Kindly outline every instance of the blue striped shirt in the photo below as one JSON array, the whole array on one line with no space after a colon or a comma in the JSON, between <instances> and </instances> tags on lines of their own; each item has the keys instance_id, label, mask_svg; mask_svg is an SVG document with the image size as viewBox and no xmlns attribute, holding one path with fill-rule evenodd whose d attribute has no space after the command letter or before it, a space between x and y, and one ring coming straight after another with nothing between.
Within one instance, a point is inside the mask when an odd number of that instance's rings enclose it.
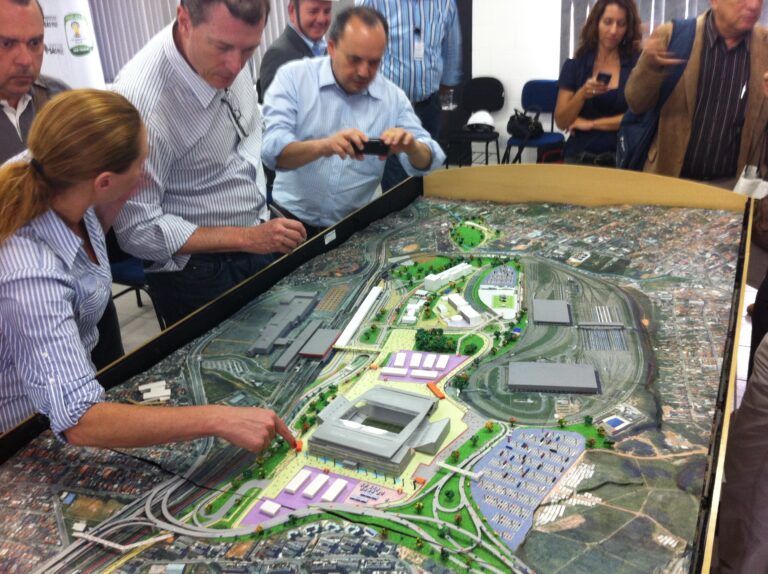
<instances>
[{"instance_id":1,"label":"blue striped shirt","mask_svg":"<svg viewBox=\"0 0 768 574\"><path fill-rule=\"evenodd\" d=\"M36 411L49 417L52 430L58 434L74 426L89 407L104 399L104 390L96 380L90 353L98 341L97 325L111 296L111 276L103 231L93 211L89 209L84 219L99 265L90 260L83 246L83 241L72 232L53 211L48 211L20 229L0 246L0 390L0 431L6 432Z\"/></svg>"},{"instance_id":2,"label":"blue striped shirt","mask_svg":"<svg viewBox=\"0 0 768 574\"><path fill-rule=\"evenodd\" d=\"M378 73L365 91L348 95L336 82L331 67L330 58L326 57L298 60L284 64L278 71L265 97L264 108L266 127L262 160L269 168L276 169L277 158L285 147L292 142L323 138L343 129L356 128L371 137L378 137L389 127L402 127L431 149L432 162L427 170L417 170L411 164L406 153L398 154L401 162L408 175L423 175L443 164L445 155L440 147L422 127L403 91ZM296 169L287 170L277 169L272 193L275 202L305 222L317 226L327 226L335 223L353 211L370 202L383 174L385 162L374 156L366 156L360 161L352 158L342 159L335 155L316 160Z\"/></svg>"},{"instance_id":3,"label":"blue striped shirt","mask_svg":"<svg viewBox=\"0 0 768 574\"><path fill-rule=\"evenodd\" d=\"M121 71L113 88L125 96L139 109L148 131L149 151L142 188L126 205L116 219L114 227L122 249L136 256L154 262L151 271L177 271L184 268L191 256L176 254L198 227L252 227L269 219L265 198L265 180L260 159L263 121L257 105L257 97L248 66L243 69L228 91L214 89L192 69L174 45L172 23L155 36ZM224 103L227 98L232 108Z\"/></svg>"},{"instance_id":4,"label":"blue striped shirt","mask_svg":"<svg viewBox=\"0 0 768 574\"><path fill-rule=\"evenodd\" d=\"M404 90L412 102L422 102L439 90L440 85L455 86L461 82L461 32L455 0L356 0L355 4L376 9L383 14L389 25L389 35L388 46L382 62L381 73ZM424 43L424 57L420 60L415 58L414 47L417 39Z\"/></svg>"}]
</instances>

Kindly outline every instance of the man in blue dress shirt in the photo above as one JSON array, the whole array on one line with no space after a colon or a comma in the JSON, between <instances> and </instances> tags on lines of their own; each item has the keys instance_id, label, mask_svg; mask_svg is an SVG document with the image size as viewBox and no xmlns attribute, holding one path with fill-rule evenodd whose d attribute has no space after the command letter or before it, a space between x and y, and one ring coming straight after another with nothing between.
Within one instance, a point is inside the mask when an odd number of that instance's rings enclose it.
<instances>
[{"instance_id":1,"label":"man in blue dress shirt","mask_svg":"<svg viewBox=\"0 0 768 574\"><path fill-rule=\"evenodd\" d=\"M245 279L271 261L271 253L287 253L303 241L307 234L298 222L282 218L269 220L261 155L262 119L257 105L253 79L246 64L259 45L269 10L269 0L181 0L175 22L156 35L121 71L113 88L131 101L141 113L149 135L149 151L144 182L139 192L124 207L113 226L122 249L153 264L146 270L153 301L167 324L172 324Z\"/></svg>"},{"instance_id":2,"label":"man in blue dress shirt","mask_svg":"<svg viewBox=\"0 0 768 574\"><path fill-rule=\"evenodd\" d=\"M386 48L388 31L387 23L379 12L368 8L356 7L342 11L331 26L328 43L329 56L286 63L278 72L266 96L264 109L266 126L262 158L267 166L277 171L272 197L279 210L302 221L311 233L336 222L372 199L381 179L386 156L361 155L363 144L371 138L380 138L400 160L409 175L423 175L440 166L445 158L441 148L422 127L403 91L377 72Z\"/></svg>"},{"instance_id":3,"label":"man in blue dress shirt","mask_svg":"<svg viewBox=\"0 0 768 574\"><path fill-rule=\"evenodd\" d=\"M441 116L440 94L446 93L461 83L461 51L462 41L458 11L455 0L355 0L355 4L372 8L382 13L390 26L390 34L387 49L382 64L382 74L404 90L423 126L435 140L440 136ZM388 159L381 187L386 190L408 177L396 157Z\"/></svg>"}]
</instances>

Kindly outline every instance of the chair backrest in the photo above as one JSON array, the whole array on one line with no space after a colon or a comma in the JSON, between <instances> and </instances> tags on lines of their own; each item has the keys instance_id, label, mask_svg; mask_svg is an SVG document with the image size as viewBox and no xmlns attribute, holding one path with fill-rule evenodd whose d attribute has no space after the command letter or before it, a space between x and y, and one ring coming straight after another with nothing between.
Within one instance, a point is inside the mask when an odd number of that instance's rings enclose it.
<instances>
[{"instance_id":1,"label":"chair backrest","mask_svg":"<svg viewBox=\"0 0 768 574\"><path fill-rule=\"evenodd\" d=\"M490 112L497 111L503 108L504 104L504 87L498 79L491 77L477 77L469 80L464 86L462 94L462 106L467 112L472 113L479 110L485 110Z\"/></svg>"},{"instance_id":2,"label":"chair backrest","mask_svg":"<svg viewBox=\"0 0 768 574\"><path fill-rule=\"evenodd\" d=\"M558 82L555 80L530 80L524 84L523 88L521 101L523 109L527 111L537 111L552 114L550 131L554 131L554 112L556 105L558 90Z\"/></svg>"}]
</instances>

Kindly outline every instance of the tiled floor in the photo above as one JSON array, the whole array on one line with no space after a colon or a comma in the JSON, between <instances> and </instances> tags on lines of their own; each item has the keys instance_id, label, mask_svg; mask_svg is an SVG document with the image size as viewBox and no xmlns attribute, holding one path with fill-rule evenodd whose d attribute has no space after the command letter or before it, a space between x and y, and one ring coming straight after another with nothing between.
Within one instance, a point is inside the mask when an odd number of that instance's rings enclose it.
<instances>
[{"instance_id":1,"label":"tiled floor","mask_svg":"<svg viewBox=\"0 0 768 574\"><path fill-rule=\"evenodd\" d=\"M117 311L125 352L129 353L159 334L160 330L152 303L146 293L141 292L142 307L138 307L134 292L129 292L114 300ZM113 294L122 291L124 287L117 285L113 285Z\"/></svg>"}]
</instances>

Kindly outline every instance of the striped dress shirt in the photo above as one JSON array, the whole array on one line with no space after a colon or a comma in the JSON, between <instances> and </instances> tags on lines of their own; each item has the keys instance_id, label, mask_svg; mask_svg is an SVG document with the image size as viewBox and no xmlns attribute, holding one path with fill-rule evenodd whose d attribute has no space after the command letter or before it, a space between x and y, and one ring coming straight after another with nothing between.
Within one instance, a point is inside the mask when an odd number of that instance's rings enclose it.
<instances>
[{"instance_id":1,"label":"striped dress shirt","mask_svg":"<svg viewBox=\"0 0 768 574\"><path fill-rule=\"evenodd\" d=\"M49 417L52 429L61 439L61 433L74 426L89 407L104 399L104 390L96 380L90 353L98 341L97 325L111 296L111 276L103 231L92 209L86 212L84 221L99 263L93 263L85 251L82 240L73 233L53 211L49 210L20 229L0 246L0 390L0 431L6 432L36 411Z\"/></svg>"},{"instance_id":2,"label":"striped dress shirt","mask_svg":"<svg viewBox=\"0 0 768 574\"><path fill-rule=\"evenodd\" d=\"M381 73L405 91L411 101L415 103L424 101L439 90L440 85L455 86L461 82L461 32L455 0L356 0L356 5L374 8L383 14L389 25L389 35L388 46L382 62ZM416 59L414 50L417 40L424 44L424 54L422 59Z\"/></svg>"},{"instance_id":3,"label":"striped dress shirt","mask_svg":"<svg viewBox=\"0 0 768 574\"><path fill-rule=\"evenodd\" d=\"M750 34L746 35L738 45L729 50L715 28L713 15L711 11L706 18L696 101L691 134L680 177L697 180L712 180L736 177L741 140L741 134L747 105L750 74Z\"/></svg>"},{"instance_id":4,"label":"striped dress shirt","mask_svg":"<svg viewBox=\"0 0 768 574\"><path fill-rule=\"evenodd\" d=\"M139 110L147 128L149 140L149 153L145 168L145 180L140 190L125 206L117 218L114 227L121 247L132 255L154 262L149 271L178 271L184 268L191 256L176 254L198 227L252 227L269 219L265 198L266 185L260 158L263 121L257 105L257 98L249 68L245 67L228 90L218 90L206 83L190 66L175 47L172 23L155 36L121 71L113 88L128 98Z\"/></svg>"},{"instance_id":5,"label":"striped dress shirt","mask_svg":"<svg viewBox=\"0 0 768 574\"><path fill-rule=\"evenodd\" d=\"M433 160L427 170L416 170L404 152L398 156L406 172L414 176L423 175L442 165L445 155L440 147L422 127L403 91L378 73L364 92L349 95L337 84L331 68L330 57L289 61L279 69L265 97L264 108L266 127L262 160L266 166L277 171L273 187L273 197L276 203L303 221L318 227L331 225L371 201L382 176L386 162L375 156L366 156L361 160L349 158L343 160L337 155L321 158L295 169L276 169L277 159L284 148L292 142L320 139L344 129L355 128L372 137L378 137L388 128L401 127L430 148Z\"/></svg>"}]
</instances>

